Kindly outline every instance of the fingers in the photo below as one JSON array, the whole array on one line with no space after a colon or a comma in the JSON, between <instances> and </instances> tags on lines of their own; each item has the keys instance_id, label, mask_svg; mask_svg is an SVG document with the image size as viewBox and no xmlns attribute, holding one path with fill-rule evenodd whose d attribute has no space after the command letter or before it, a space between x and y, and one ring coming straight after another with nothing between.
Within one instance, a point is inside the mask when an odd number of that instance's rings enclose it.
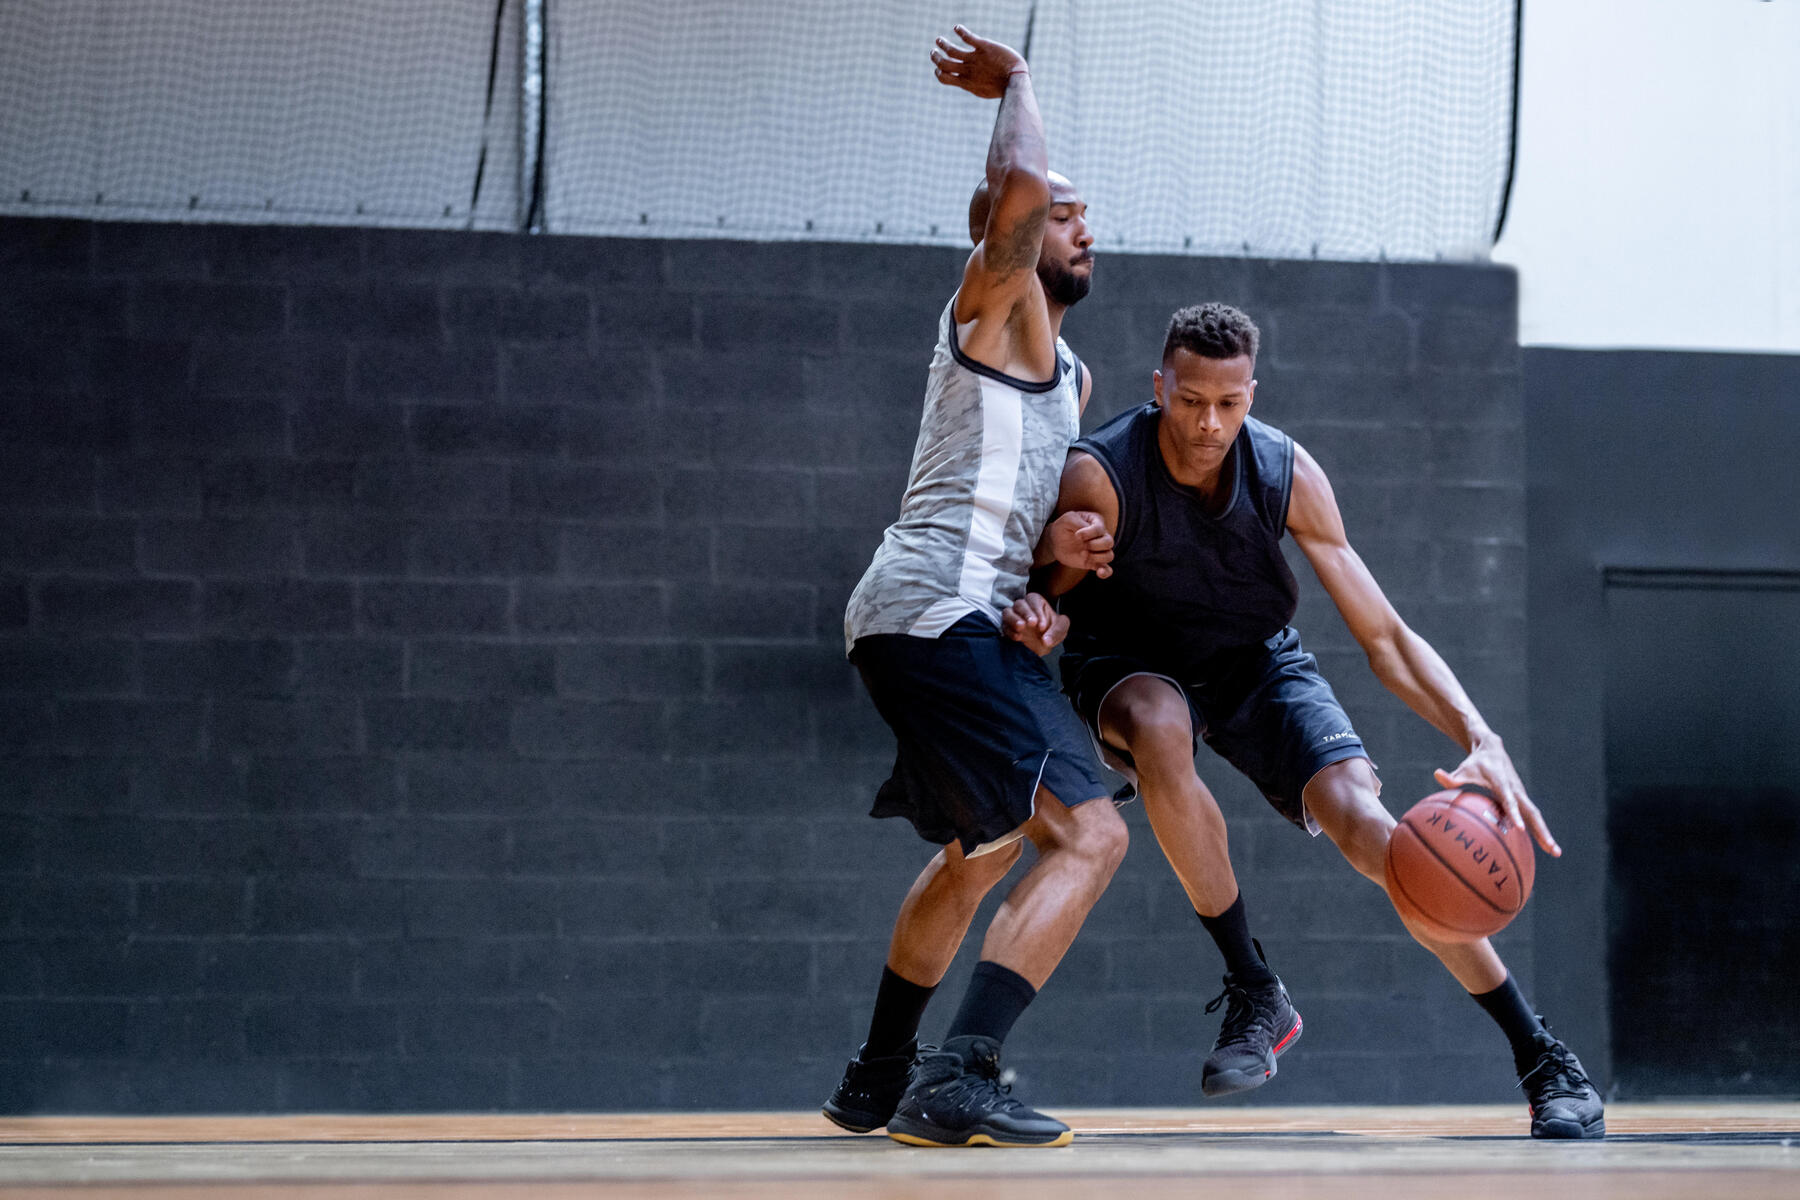
<instances>
[{"instance_id":1,"label":"fingers","mask_svg":"<svg viewBox=\"0 0 1800 1200\"><path fill-rule=\"evenodd\" d=\"M1105 529L1103 525L1097 524L1083 529L1080 534L1086 541L1082 548L1088 568L1098 570L1110 563L1114 556L1114 539ZM1105 574L1110 574L1109 568Z\"/></svg>"},{"instance_id":2,"label":"fingers","mask_svg":"<svg viewBox=\"0 0 1800 1200\"><path fill-rule=\"evenodd\" d=\"M1530 800L1516 778L1503 780L1497 783L1463 767L1453 772L1437 769L1433 775L1441 786L1453 789L1468 784L1484 787L1496 797L1505 823L1525 829L1544 851L1554 857L1561 857L1562 851L1537 807Z\"/></svg>"},{"instance_id":3,"label":"fingers","mask_svg":"<svg viewBox=\"0 0 1800 1200\"><path fill-rule=\"evenodd\" d=\"M980 37L971 33L966 26L958 24L953 26L953 31L966 42L977 50L985 49L994 45L992 41Z\"/></svg>"},{"instance_id":4,"label":"fingers","mask_svg":"<svg viewBox=\"0 0 1800 1200\"><path fill-rule=\"evenodd\" d=\"M954 44L941 36L935 39L937 49L933 56L935 60L940 52L947 59L954 61L964 61L973 55L976 51Z\"/></svg>"},{"instance_id":5,"label":"fingers","mask_svg":"<svg viewBox=\"0 0 1800 1200\"><path fill-rule=\"evenodd\" d=\"M1047 600L1039 594L1030 593L1011 604L1002 614L1002 630L1007 637L1022 641L1049 630L1058 616Z\"/></svg>"},{"instance_id":6,"label":"fingers","mask_svg":"<svg viewBox=\"0 0 1800 1200\"><path fill-rule=\"evenodd\" d=\"M1094 552L1111 551L1115 540L1107 531L1103 521L1097 514L1088 513L1069 514L1081 518L1075 529L1076 536L1084 541L1088 550Z\"/></svg>"},{"instance_id":7,"label":"fingers","mask_svg":"<svg viewBox=\"0 0 1800 1200\"><path fill-rule=\"evenodd\" d=\"M1552 834L1538 809L1527 801L1526 826L1540 846L1553 857L1562 857L1562 850Z\"/></svg>"},{"instance_id":8,"label":"fingers","mask_svg":"<svg viewBox=\"0 0 1800 1200\"><path fill-rule=\"evenodd\" d=\"M1046 599L1037 593L1029 593L1014 604L1014 608L1024 606L1027 620L1031 627L1039 631L1048 630L1056 614Z\"/></svg>"},{"instance_id":9,"label":"fingers","mask_svg":"<svg viewBox=\"0 0 1800 1200\"><path fill-rule=\"evenodd\" d=\"M1112 573L1108 565L1114 556L1114 538L1106 529L1103 519L1095 513L1078 510L1063 514L1051 527L1051 541L1057 560L1066 566L1079 570L1096 571L1103 579Z\"/></svg>"}]
</instances>

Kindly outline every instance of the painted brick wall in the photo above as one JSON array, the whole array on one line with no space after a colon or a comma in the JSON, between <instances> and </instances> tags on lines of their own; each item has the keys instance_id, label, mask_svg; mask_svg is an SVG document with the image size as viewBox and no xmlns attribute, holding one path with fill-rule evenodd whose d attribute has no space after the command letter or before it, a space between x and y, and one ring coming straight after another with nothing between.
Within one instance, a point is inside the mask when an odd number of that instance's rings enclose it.
<instances>
[{"instance_id":1,"label":"painted brick wall","mask_svg":"<svg viewBox=\"0 0 1800 1200\"><path fill-rule=\"evenodd\" d=\"M842 604L899 503L936 316L954 285L961 256L933 248L538 238L438 232L0 221L0 1111L807 1108L823 1098L860 1038L893 911L930 849L902 825L864 817L892 743L841 657ZM1523 451L1513 275L1500 269L1124 257L1102 261L1095 294L1064 330L1099 380L1089 423L1144 399L1169 310L1215 297L1245 306L1266 330L1257 413L1297 435L1331 472L1354 539L1405 615L1443 652L1524 762ZM1512 1080L1499 1037L1330 846L1288 828L1209 751L1201 769L1222 798L1254 923L1307 1018L1306 1040L1253 1102L1506 1100ZM1043 1104L1195 1103L1219 965L1135 808L1133 852L1058 975L1009 1043L1024 1088ZM1305 568L1301 627L1374 750L1396 809L1425 793L1455 750L1381 690ZM1532 981L1529 920L1500 940L1521 980ZM925 1033L941 1034L974 948L954 968Z\"/></svg>"}]
</instances>

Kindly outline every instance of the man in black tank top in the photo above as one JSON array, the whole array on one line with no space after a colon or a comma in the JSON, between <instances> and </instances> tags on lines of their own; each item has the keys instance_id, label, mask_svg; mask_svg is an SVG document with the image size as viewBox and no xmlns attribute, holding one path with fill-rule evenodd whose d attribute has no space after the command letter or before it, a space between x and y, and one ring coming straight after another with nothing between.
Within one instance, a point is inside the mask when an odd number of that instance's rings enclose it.
<instances>
[{"instance_id":1,"label":"man in black tank top","mask_svg":"<svg viewBox=\"0 0 1800 1200\"><path fill-rule=\"evenodd\" d=\"M1357 871L1384 888L1386 846L1395 821L1379 801L1379 783L1361 740L1290 624L1298 590L1278 543L1291 533L1386 688L1466 751L1460 765L1435 773L1442 786L1483 788L1553 856L1561 852L1505 751L1442 658L1402 621L1348 540L1329 481L1313 458L1283 433L1251 417L1258 330L1245 314L1224 304L1178 310L1168 330L1153 403L1115 418L1070 450L1057 511L1097 511L1115 538L1109 578L1054 565L1047 587L1072 621L1061 665L1064 687L1109 760L1138 786L1155 833L1198 914L1226 959L1225 991L1208 1009L1230 999L1224 1027L1202 1073L1203 1092L1217 1096L1261 1085L1302 1030L1300 1017L1252 937L1229 858L1224 817L1193 765L1199 737L1254 781L1277 810L1310 833L1325 832ZM1502 1027L1531 1106L1533 1137L1585 1138L1605 1133L1601 1100L1574 1056L1545 1029L1491 945L1438 942L1409 928Z\"/></svg>"}]
</instances>

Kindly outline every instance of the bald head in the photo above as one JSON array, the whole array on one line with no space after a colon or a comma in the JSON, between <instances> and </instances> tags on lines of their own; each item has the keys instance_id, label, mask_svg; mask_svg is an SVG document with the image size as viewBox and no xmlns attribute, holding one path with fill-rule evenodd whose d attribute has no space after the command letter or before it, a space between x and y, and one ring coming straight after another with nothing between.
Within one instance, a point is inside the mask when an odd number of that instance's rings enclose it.
<instances>
[{"instance_id":1,"label":"bald head","mask_svg":"<svg viewBox=\"0 0 1800 1200\"><path fill-rule=\"evenodd\" d=\"M971 198L968 214L971 243L978 244L983 240L991 206L990 191L987 180L983 178L978 184ZM1055 171L1048 171L1047 175L1053 204L1077 198L1078 194L1072 182L1066 177Z\"/></svg>"}]
</instances>

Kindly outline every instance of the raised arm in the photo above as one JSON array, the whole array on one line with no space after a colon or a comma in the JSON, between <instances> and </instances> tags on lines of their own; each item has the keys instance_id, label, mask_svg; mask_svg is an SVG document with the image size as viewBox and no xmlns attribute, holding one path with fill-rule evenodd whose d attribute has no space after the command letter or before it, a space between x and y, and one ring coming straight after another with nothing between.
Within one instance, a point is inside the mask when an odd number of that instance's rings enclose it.
<instances>
[{"instance_id":1,"label":"raised arm","mask_svg":"<svg viewBox=\"0 0 1800 1200\"><path fill-rule=\"evenodd\" d=\"M1536 806L1532 803L1498 734L1488 726L1442 657L1401 619L1349 541L1326 473L1304 449L1297 445L1287 527L1333 601L1381 682L1420 716L1464 748L1466 756L1454 771L1437 770L1436 779L1447 788L1470 782L1488 788L1500 801L1508 819L1527 828L1546 851L1559 856L1561 852Z\"/></svg>"},{"instance_id":2,"label":"raised arm","mask_svg":"<svg viewBox=\"0 0 1800 1200\"><path fill-rule=\"evenodd\" d=\"M1019 302L1037 288L1035 273L1051 198L1044 132L1025 59L1008 46L976 36L959 24L954 31L969 49L938 37L932 57L938 81L1000 103L987 156L986 175L990 198L986 230L967 263L957 302L956 318L961 324L992 318L1005 320Z\"/></svg>"}]
</instances>

